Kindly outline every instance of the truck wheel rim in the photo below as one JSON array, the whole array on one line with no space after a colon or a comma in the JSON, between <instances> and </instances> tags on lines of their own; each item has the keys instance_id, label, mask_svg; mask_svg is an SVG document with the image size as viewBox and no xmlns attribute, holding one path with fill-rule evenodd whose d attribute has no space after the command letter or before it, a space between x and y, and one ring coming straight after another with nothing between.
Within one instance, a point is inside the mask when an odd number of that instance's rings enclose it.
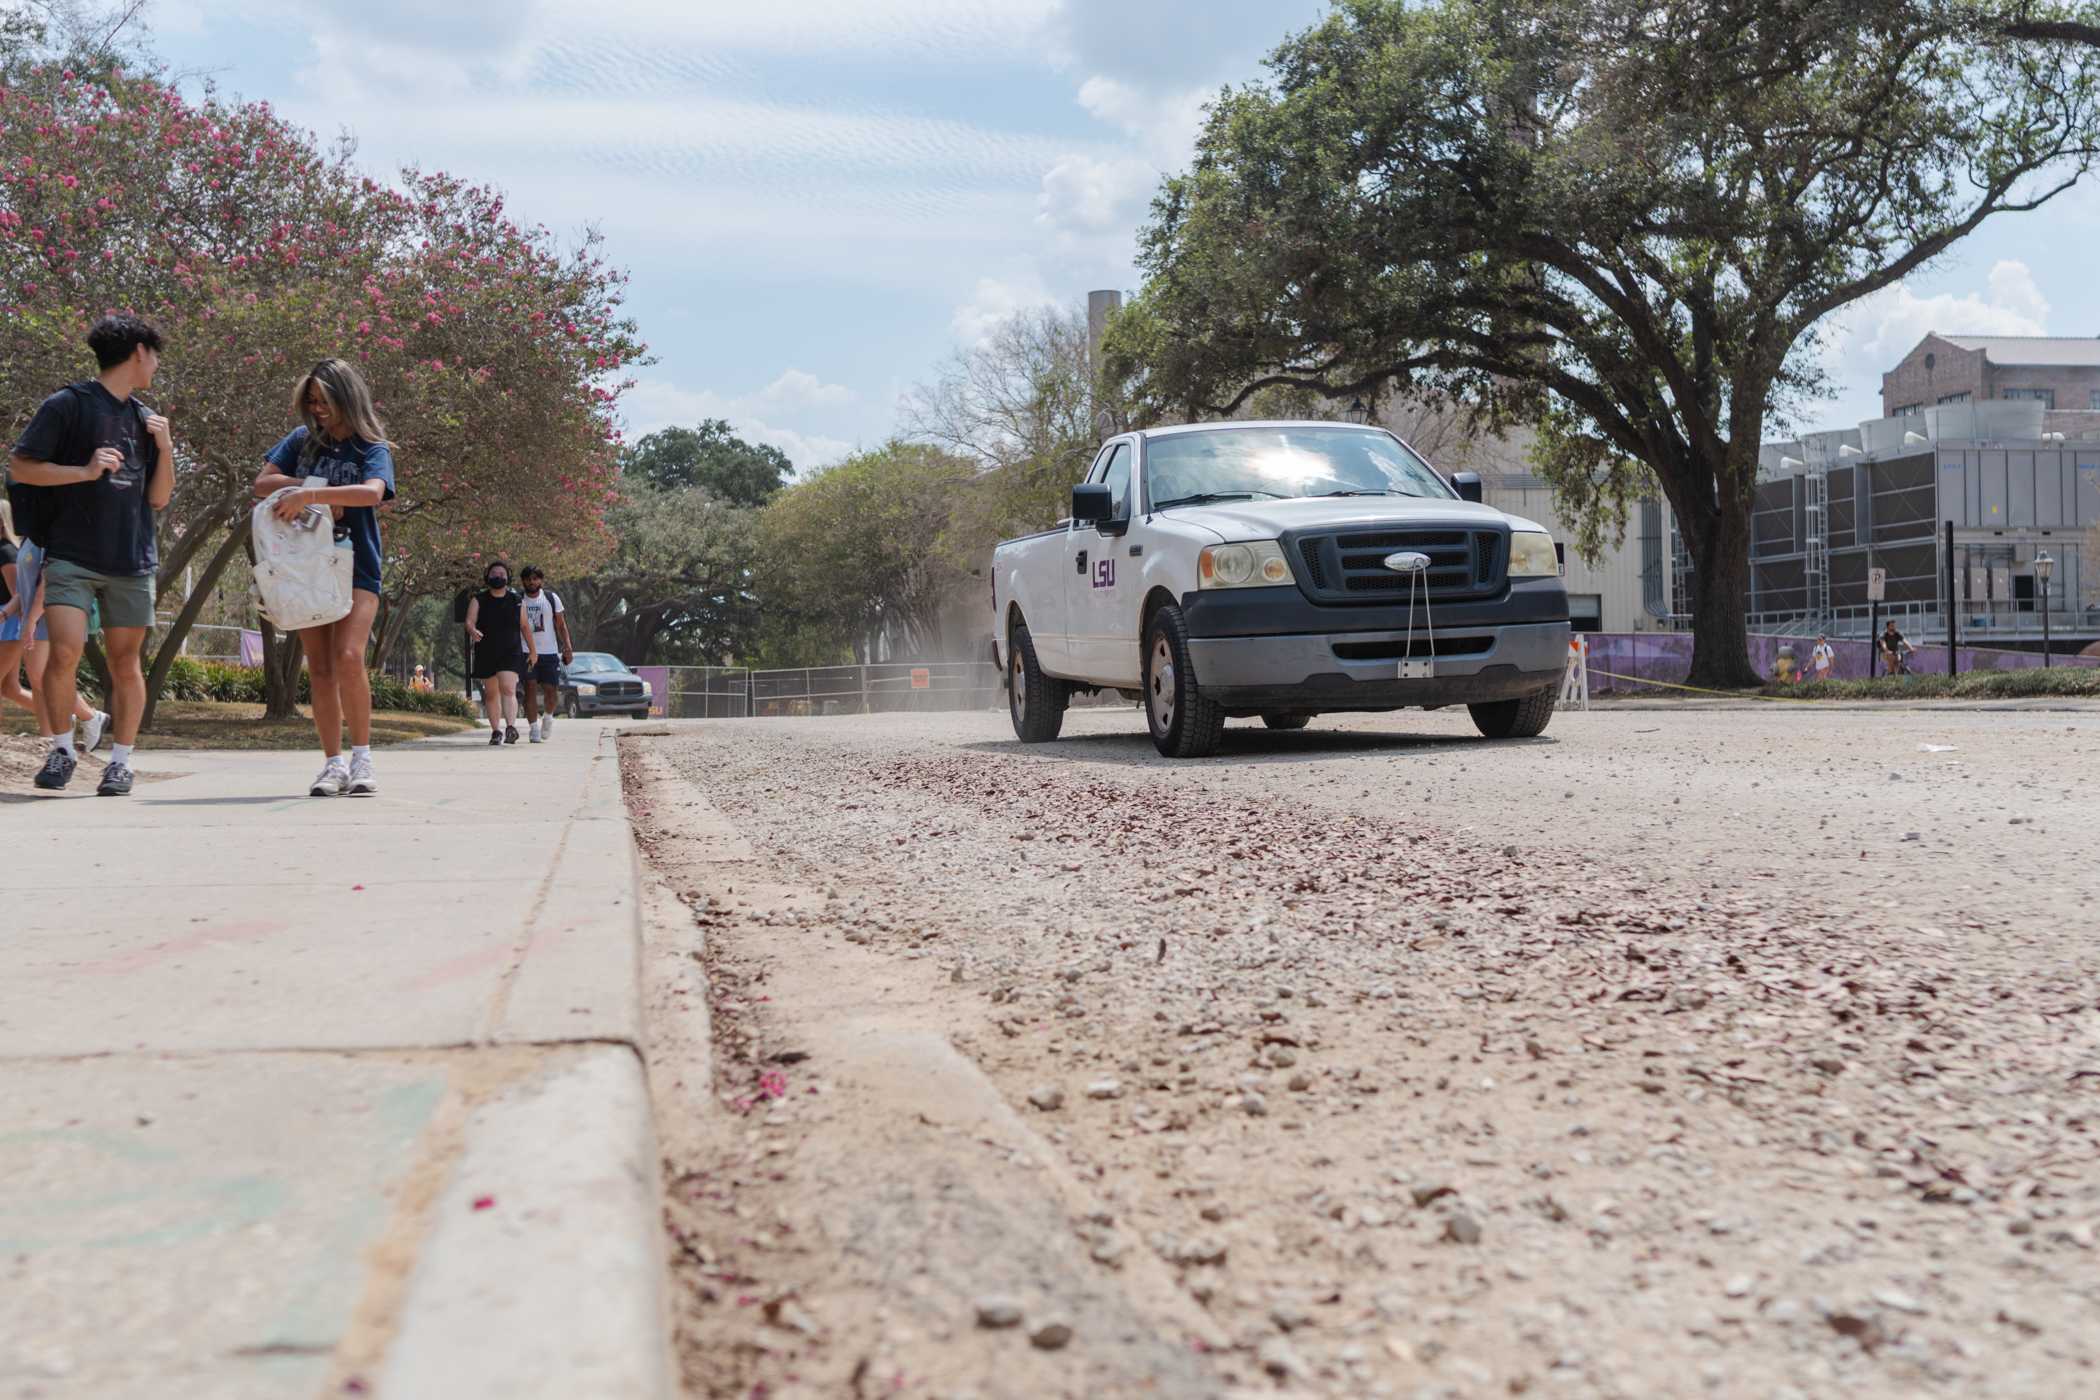
<instances>
[{"instance_id":1,"label":"truck wheel rim","mask_svg":"<svg viewBox=\"0 0 2100 1400\"><path fill-rule=\"evenodd\" d=\"M1174 720L1176 700L1176 675L1172 651L1163 635L1156 642L1153 650L1148 687L1148 702L1152 718L1158 731L1164 733L1171 729Z\"/></svg>"},{"instance_id":2,"label":"truck wheel rim","mask_svg":"<svg viewBox=\"0 0 2100 1400\"><path fill-rule=\"evenodd\" d=\"M1026 711L1026 670L1017 650L1013 656L1011 666L1011 701L1015 715L1024 715Z\"/></svg>"}]
</instances>

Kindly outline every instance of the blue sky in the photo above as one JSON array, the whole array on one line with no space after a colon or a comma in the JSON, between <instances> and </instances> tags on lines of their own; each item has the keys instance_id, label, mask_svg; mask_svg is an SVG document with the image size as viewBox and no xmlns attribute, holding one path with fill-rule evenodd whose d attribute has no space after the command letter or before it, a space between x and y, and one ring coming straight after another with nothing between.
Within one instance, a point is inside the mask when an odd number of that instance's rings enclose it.
<instances>
[{"instance_id":1,"label":"blue sky","mask_svg":"<svg viewBox=\"0 0 2100 1400\"><path fill-rule=\"evenodd\" d=\"M629 305L656 357L626 403L633 432L719 415L810 468L891 434L899 396L1004 314L1042 302L1077 303L1091 287L1133 287L1132 239L1159 176L1185 162L1204 99L1222 83L1257 77L1264 52L1325 10L1319 0L295 0L158 0L151 13L158 50L178 69L211 74L225 92L262 99L323 134L350 133L375 174L412 162L502 186L518 213L566 234L596 225L633 276ZM1926 331L2056 334L2100 333L2100 288L2082 264L2100 221L2095 196L2083 189L2043 213L2002 221L1925 274L1852 312L1824 352L1842 394L1807 426L1845 425L1878 412L1878 378Z\"/></svg>"}]
</instances>

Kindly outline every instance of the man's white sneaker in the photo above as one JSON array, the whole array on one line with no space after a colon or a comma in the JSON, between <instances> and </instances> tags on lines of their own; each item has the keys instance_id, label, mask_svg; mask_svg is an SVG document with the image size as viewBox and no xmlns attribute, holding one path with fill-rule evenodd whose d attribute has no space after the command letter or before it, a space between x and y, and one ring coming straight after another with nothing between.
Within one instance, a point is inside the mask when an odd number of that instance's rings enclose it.
<instances>
[{"instance_id":1,"label":"man's white sneaker","mask_svg":"<svg viewBox=\"0 0 2100 1400\"><path fill-rule=\"evenodd\" d=\"M537 722L527 725L528 740L531 744L538 744L542 742L542 732Z\"/></svg>"},{"instance_id":2,"label":"man's white sneaker","mask_svg":"<svg viewBox=\"0 0 2100 1400\"><path fill-rule=\"evenodd\" d=\"M378 794L378 786L372 762L368 756L353 756L349 769L347 791L350 796L369 796Z\"/></svg>"},{"instance_id":3,"label":"man's white sneaker","mask_svg":"<svg viewBox=\"0 0 2100 1400\"><path fill-rule=\"evenodd\" d=\"M330 759L310 787L309 795L315 797L331 797L343 795L349 785L350 775L340 759Z\"/></svg>"},{"instance_id":4,"label":"man's white sneaker","mask_svg":"<svg viewBox=\"0 0 2100 1400\"><path fill-rule=\"evenodd\" d=\"M540 722L543 739L551 739L551 733L554 715L550 714L542 716Z\"/></svg>"},{"instance_id":5,"label":"man's white sneaker","mask_svg":"<svg viewBox=\"0 0 2100 1400\"><path fill-rule=\"evenodd\" d=\"M96 711L82 726L80 742L80 751L84 753L92 753L98 748L109 726L110 716L107 712Z\"/></svg>"}]
</instances>

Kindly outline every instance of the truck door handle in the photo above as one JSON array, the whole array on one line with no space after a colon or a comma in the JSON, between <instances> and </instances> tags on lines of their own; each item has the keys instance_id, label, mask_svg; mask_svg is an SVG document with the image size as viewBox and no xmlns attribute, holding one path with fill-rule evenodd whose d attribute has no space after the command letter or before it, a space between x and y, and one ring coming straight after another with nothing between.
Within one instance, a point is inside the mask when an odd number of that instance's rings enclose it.
<instances>
[{"instance_id":1,"label":"truck door handle","mask_svg":"<svg viewBox=\"0 0 2100 1400\"><path fill-rule=\"evenodd\" d=\"M1076 559L1076 572L1082 576L1087 572L1088 562L1088 551L1080 550Z\"/></svg>"}]
</instances>

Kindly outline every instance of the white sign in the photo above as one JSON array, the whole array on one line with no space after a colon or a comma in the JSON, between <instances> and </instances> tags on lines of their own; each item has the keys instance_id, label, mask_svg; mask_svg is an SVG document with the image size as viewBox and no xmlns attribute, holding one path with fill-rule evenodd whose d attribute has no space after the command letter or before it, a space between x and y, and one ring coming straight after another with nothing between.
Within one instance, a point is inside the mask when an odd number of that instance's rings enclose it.
<instances>
[{"instance_id":1,"label":"white sign","mask_svg":"<svg viewBox=\"0 0 2100 1400\"><path fill-rule=\"evenodd\" d=\"M1980 603L1986 601L1988 594L1987 582L1988 572L1985 565L1975 564L1968 568L1968 587L1967 600L1973 603Z\"/></svg>"},{"instance_id":2,"label":"white sign","mask_svg":"<svg viewBox=\"0 0 2100 1400\"><path fill-rule=\"evenodd\" d=\"M1867 593L1868 601L1878 603L1886 600L1886 568L1875 567L1868 570Z\"/></svg>"},{"instance_id":3,"label":"white sign","mask_svg":"<svg viewBox=\"0 0 2100 1400\"><path fill-rule=\"evenodd\" d=\"M2010 565L1995 565L1990 568L1993 593L1993 600L2008 603L2012 600L2012 573Z\"/></svg>"}]
</instances>

